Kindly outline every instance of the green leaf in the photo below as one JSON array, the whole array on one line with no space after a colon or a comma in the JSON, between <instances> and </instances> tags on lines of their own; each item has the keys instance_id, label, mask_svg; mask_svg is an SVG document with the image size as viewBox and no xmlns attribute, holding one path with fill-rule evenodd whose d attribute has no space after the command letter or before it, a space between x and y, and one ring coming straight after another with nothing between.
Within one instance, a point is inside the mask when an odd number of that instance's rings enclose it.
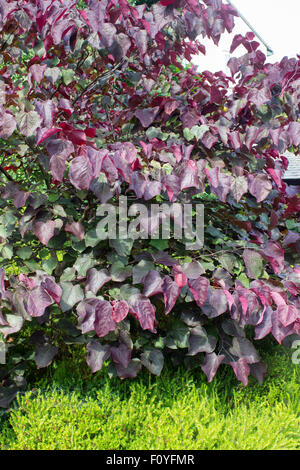
<instances>
[{"instance_id":1,"label":"green leaf","mask_svg":"<svg viewBox=\"0 0 300 470\"><path fill-rule=\"evenodd\" d=\"M208 130L209 132L209 126L205 125L198 126L194 126L190 129L188 128L184 128L183 132L185 139L189 141L196 137L197 140L201 140L201 139Z\"/></svg>"},{"instance_id":2,"label":"green leaf","mask_svg":"<svg viewBox=\"0 0 300 470\"><path fill-rule=\"evenodd\" d=\"M24 137L29 137L33 135L38 127L41 125L41 118L39 114L35 111L24 112L22 111L16 115L16 119L18 124L19 129L22 135L26 136Z\"/></svg>"},{"instance_id":3,"label":"green leaf","mask_svg":"<svg viewBox=\"0 0 300 470\"><path fill-rule=\"evenodd\" d=\"M29 268L30 272L35 272L36 270L40 270L40 265L34 260L28 260L24 261L24 264Z\"/></svg>"},{"instance_id":4,"label":"green leaf","mask_svg":"<svg viewBox=\"0 0 300 470\"><path fill-rule=\"evenodd\" d=\"M245 263L247 275L248 276L253 279L257 279L261 276L263 268L263 259L261 255L256 251L247 249L245 249L243 253L243 258Z\"/></svg>"},{"instance_id":5,"label":"green leaf","mask_svg":"<svg viewBox=\"0 0 300 470\"><path fill-rule=\"evenodd\" d=\"M244 286L244 287L249 288L250 284L250 282L246 274L245 273L241 273L237 278Z\"/></svg>"},{"instance_id":6,"label":"green leaf","mask_svg":"<svg viewBox=\"0 0 300 470\"><path fill-rule=\"evenodd\" d=\"M60 197L60 194L52 193L51 192L48 196L48 198L49 202L53 202L57 201Z\"/></svg>"},{"instance_id":7,"label":"green leaf","mask_svg":"<svg viewBox=\"0 0 300 470\"><path fill-rule=\"evenodd\" d=\"M219 260L223 268L233 274L234 267L236 266L236 257L233 255L229 253L226 253L222 255Z\"/></svg>"},{"instance_id":8,"label":"green leaf","mask_svg":"<svg viewBox=\"0 0 300 470\"><path fill-rule=\"evenodd\" d=\"M163 368L164 362L164 358L163 354L160 350L154 349L150 349L152 350L147 350L143 353L141 355L141 361L144 366L153 374L159 376Z\"/></svg>"},{"instance_id":9,"label":"green leaf","mask_svg":"<svg viewBox=\"0 0 300 470\"><path fill-rule=\"evenodd\" d=\"M209 233L209 234L215 238L221 238L223 239L224 234L219 230L211 225L210 225L205 228L205 232Z\"/></svg>"},{"instance_id":10,"label":"green leaf","mask_svg":"<svg viewBox=\"0 0 300 470\"><path fill-rule=\"evenodd\" d=\"M56 204L58 205L54 205L53 210L53 214L61 217L67 217L67 215L62 205Z\"/></svg>"},{"instance_id":11,"label":"green leaf","mask_svg":"<svg viewBox=\"0 0 300 470\"><path fill-rule=\"evenodd\" d=\"M0 225L0 237L3 238L7 238L7 231L5 227L6 226Z\"/></svg>"},{"instance_id":12,"label":"green leaf","mask_svg":"<svg viewBox=\"0 0 300 470\"><path fill-rule=\"evenodd\" d=\"M86 232L84 239L84 240L86 247L95 247L99 242L100 241L95 229L93 229Z\"/></svg>"},{"instance_id":13,"label":"green leaf","mask_svg":"<svg viewBox=\"0 0 300 470\"><path fill-rule=\"evenodd\" d=\"M58 263L57 259L56 259L53 257L50 258L45 260L43 260L42 265L43 269L47 272L47 274L51 275L53 271L56 267Z\"/></svg>"},{"instance_id":14,"label":"green leaf","mask_svg":"<svg viewBox=\"0 0 300 470\"><path fill-rule=\"evenodd\" d=\"M162 251L168 248L168 240L162 239L152 239L149 244L160 251Z\"/></svg>"},{"instance_id":15,"label":"green leaf","mask_svg":"<svg viewBox=\"0 0 300 470\"><path fill-rule=\"evenodd\" d=\"M120 256L125 255L125 256L129 256L130 255L133 244L133 240L131 239L110 239L109 242L110 246L115 249Z\"/></svg>"},{"instance_id":16,"label":"green leaf","mask_svg":"<svg viewBox=\"0 0 300 470\"><path fill-rule=\"evenodd\" d=\"M4 258L5 258L10 260L13 256L13 247L10 245L6 245L2 248L1 253Z\"/></svg>"},{"instance_id":17,"label":"green leaf","mask_svg":"<svg viewBox=\"0 0 300 470\"><path fill-rule=\"evenodd\" d=\"M75 80L75 71L71 69L62 69L61 72L63 81L65 85L68 85Z\"/></svg>"},{"instance_id":18,"label":"green leaf","mask_svg":"<svg viewBox=\"0 0 300 470\"><path fill-rule=\"evenodd\" d=\"M32 257L32 251L30 247L26 246L23 247L17 250L17 254L21 259L26 260Z\"/></svg>"},{"instance_id":19,"label":"green leaf","mask_svg":"<svg viewBox=\"0 0 300 470\"><path fill-rule=\"evenodd\" d=\"M79 276L81 276L85 277L88 269L92 268L93 267L97 264L97 261L90 256L88 255L83 255L78 257L74 265L74 267L76 270Z\"/></svg>"},{"instance_id":20,"label":"green leaf","mask_svg":"<svg viewBox=\"0 0 300 470\"><path fill-rule=\"evenodd\" d=\"M155 269L155 265L151 262L146 260L141 260L138 264L133 267L133 272L132 270L133 278L133 284L136 284L141 282L143 278L147 275L149 271Z\"/></svg>"},{"instance_id":21,"label":"green leaf","mask_svg":"<svg viewBox=\"0 0 300 470\"><path fill-rule=\"evenodd\" d=\"M125 300L128 301L129 301L130 297L137 294L140 294L140 290L135 287L130 286L132 285L127 284L123 284L120 289L120 293L121 297L120 298Z\"/></svg>"},{"instance_id":22,"label":"green leaf","mask_svg":"<svg viewBox=\"0 0 300 470\"><path fill-rule=\"evenodd\" d=\"M62 292L62 297L60 303L61 308L63 312L70 310L73 306L84 298L84 293L80 285L73 285L72 283L68 282L61 282Z\"/></svg>"},{"instance_id":23,"label":"green leaf","mask_svg":"<svg viewBox=\"0 0 300 470\"><path fill-rule=\"evenodd\" d=\"M60 281L71 281L75 279L76 275L76 271L74 267L67 267L63 272L60 278Z\"/></svg>"},{"instance_id":24,"label":"green leaf","mask_svg":"<svg viewBox=\"0 0 300 470\"><path fill-rule=\"evenodd\" d=\"M113 281L118 282L123 282L126 278L130 276L132 271L132 267L130 266L125 266L122 262L118 261L114 263L113 263L110 270L110 274L112 278Z\"/></svg>"}]
</instances>

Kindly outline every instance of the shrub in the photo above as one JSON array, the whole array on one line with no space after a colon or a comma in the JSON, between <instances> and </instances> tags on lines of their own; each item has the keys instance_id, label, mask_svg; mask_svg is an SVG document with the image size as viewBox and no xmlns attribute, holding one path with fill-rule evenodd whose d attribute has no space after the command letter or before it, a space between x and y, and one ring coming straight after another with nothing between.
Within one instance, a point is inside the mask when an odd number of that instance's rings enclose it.
<instances>
[{"instance_id":1,"label":"shrub","mask_svg":"<svg viewBox=\"0 0 300 470\"><path fill-rule=\"evenodd\" d=\"M0 329L6 343L6 362L1 369L2 388L0 406L7 406L19 388L25 386L24 369L35 361L38 368L47 367L58 353L64 354L69 345L85 345L87 350L87 361L93 372L99 371L107 358L111 360L110 371L122 378L135 377L143 366L159 376L167 354L177 364L183 361L187 367L200 365L211 382L221 362L230 365L245 386L250 374L262 381L267 371L252 342L272 333L278 342L299 334L299 269L294 258L299 251L299 199L296 188L287 188L281 178L287 162L281 153L288 149L296 152L300 143L299 100L297 89L299 60L284 58L280 63L268 64L252 34L234 36L231 51L240 45L246 48L246 55L229 60L231 78L222 73L197 72L191 61L193 54L206 52L198 37L201 33L218 44L221 33L233 30L235 10L218 0L163 0L151 6L129 4L125 1L91 0L86 2L25 0L21 3L1 0L0 136L2 140L0 241L1 245L1 300ZM180 217L175 217L170 238L137 238L156 225L149 213L151 202L189 204L197 215L196 203L205 206L205 237L203 247L186 250L191 234L180 240L175 231L184 225ZM127 215L120 217L116 238L107 235L106 203L117 206L125 194L131 204ZM129 219L137 237L125 238L122 228ZM137 199L146 211L133 204Z\"/></svg>"}]
</instances>

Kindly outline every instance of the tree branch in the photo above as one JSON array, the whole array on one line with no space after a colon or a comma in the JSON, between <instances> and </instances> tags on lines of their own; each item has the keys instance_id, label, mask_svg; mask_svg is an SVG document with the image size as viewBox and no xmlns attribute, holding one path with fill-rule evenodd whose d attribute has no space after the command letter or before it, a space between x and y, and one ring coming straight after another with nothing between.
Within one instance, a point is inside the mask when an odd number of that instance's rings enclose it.
<instances>
[{"instance_id":1,"label":"tree branch","mask_svg":"<svg viewBox=\"0 0 300 470\"><path fill-rule=\"evenodd\" d=\"M1 167L0 166L0 171L4 174L9 181L14 181L12 177L8 174L6 170L5 170Z\"/></svg>"}]
</instances>

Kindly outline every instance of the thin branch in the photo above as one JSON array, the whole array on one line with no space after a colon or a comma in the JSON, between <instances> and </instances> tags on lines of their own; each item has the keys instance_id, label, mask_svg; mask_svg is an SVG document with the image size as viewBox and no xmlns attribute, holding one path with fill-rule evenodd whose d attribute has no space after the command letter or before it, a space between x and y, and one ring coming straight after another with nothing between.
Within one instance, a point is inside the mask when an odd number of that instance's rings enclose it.
<instances>
[{"instance_id":1,"label":"thin branch","mask_svg":"<svg viewBox=\"0 0 300 470\"><path fill-rule=\"evenodd\" d=\"M97 86L105 84L114 74L118 68L119 69L125 63L125 59L123 58L120 63L116 65L113 69L109 71L104 73L103 75L99 76L83 89L81 93L76 97L72 103L73 105L74 106L80 98Z\"/></svg>"},{"instance_id":2,"label":"thin branch","mask_svg":"<svg viewBox=\"0 0 300 470\"><path fill-rule=\"evenodd\" d=\"M1 167L0 166L0 171L4 174L9 181L14 181L12 177L8 174L6 170L5 170Z\"/></svg>"}]
</instances>

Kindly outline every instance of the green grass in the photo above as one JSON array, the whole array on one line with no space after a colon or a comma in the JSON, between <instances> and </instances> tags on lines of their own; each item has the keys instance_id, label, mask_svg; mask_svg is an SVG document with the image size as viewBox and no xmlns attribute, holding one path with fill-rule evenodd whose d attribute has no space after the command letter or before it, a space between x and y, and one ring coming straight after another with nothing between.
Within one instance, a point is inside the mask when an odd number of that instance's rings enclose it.
<instances>
[{"instance_id":1,"label":"green grass","mask_svg":"<svg viewBox=\"0 0 300 470\"><path fill-rule=\"evenodd\" d=\"M81 363L61 362L47 379L40 381L35 389L22 395L9 412L2 416L0 442L0 449L110 449L117 450L128 449L171 450L188 449L296 449L300 447L299 367L292 364L289 355L276 349L271 353L267 353L265 359L269 367L269 377L261 387L252 379L249 386L245 388L238 384L230 370L224 367L213 383L207 384L201 371L186 371L179 369L172 374L169 369L158 378L146 373L136 380L122 382L115 378L110 379L106 371L97 373L92 379L83 377Z\"/></svg>"}]
</instances>

